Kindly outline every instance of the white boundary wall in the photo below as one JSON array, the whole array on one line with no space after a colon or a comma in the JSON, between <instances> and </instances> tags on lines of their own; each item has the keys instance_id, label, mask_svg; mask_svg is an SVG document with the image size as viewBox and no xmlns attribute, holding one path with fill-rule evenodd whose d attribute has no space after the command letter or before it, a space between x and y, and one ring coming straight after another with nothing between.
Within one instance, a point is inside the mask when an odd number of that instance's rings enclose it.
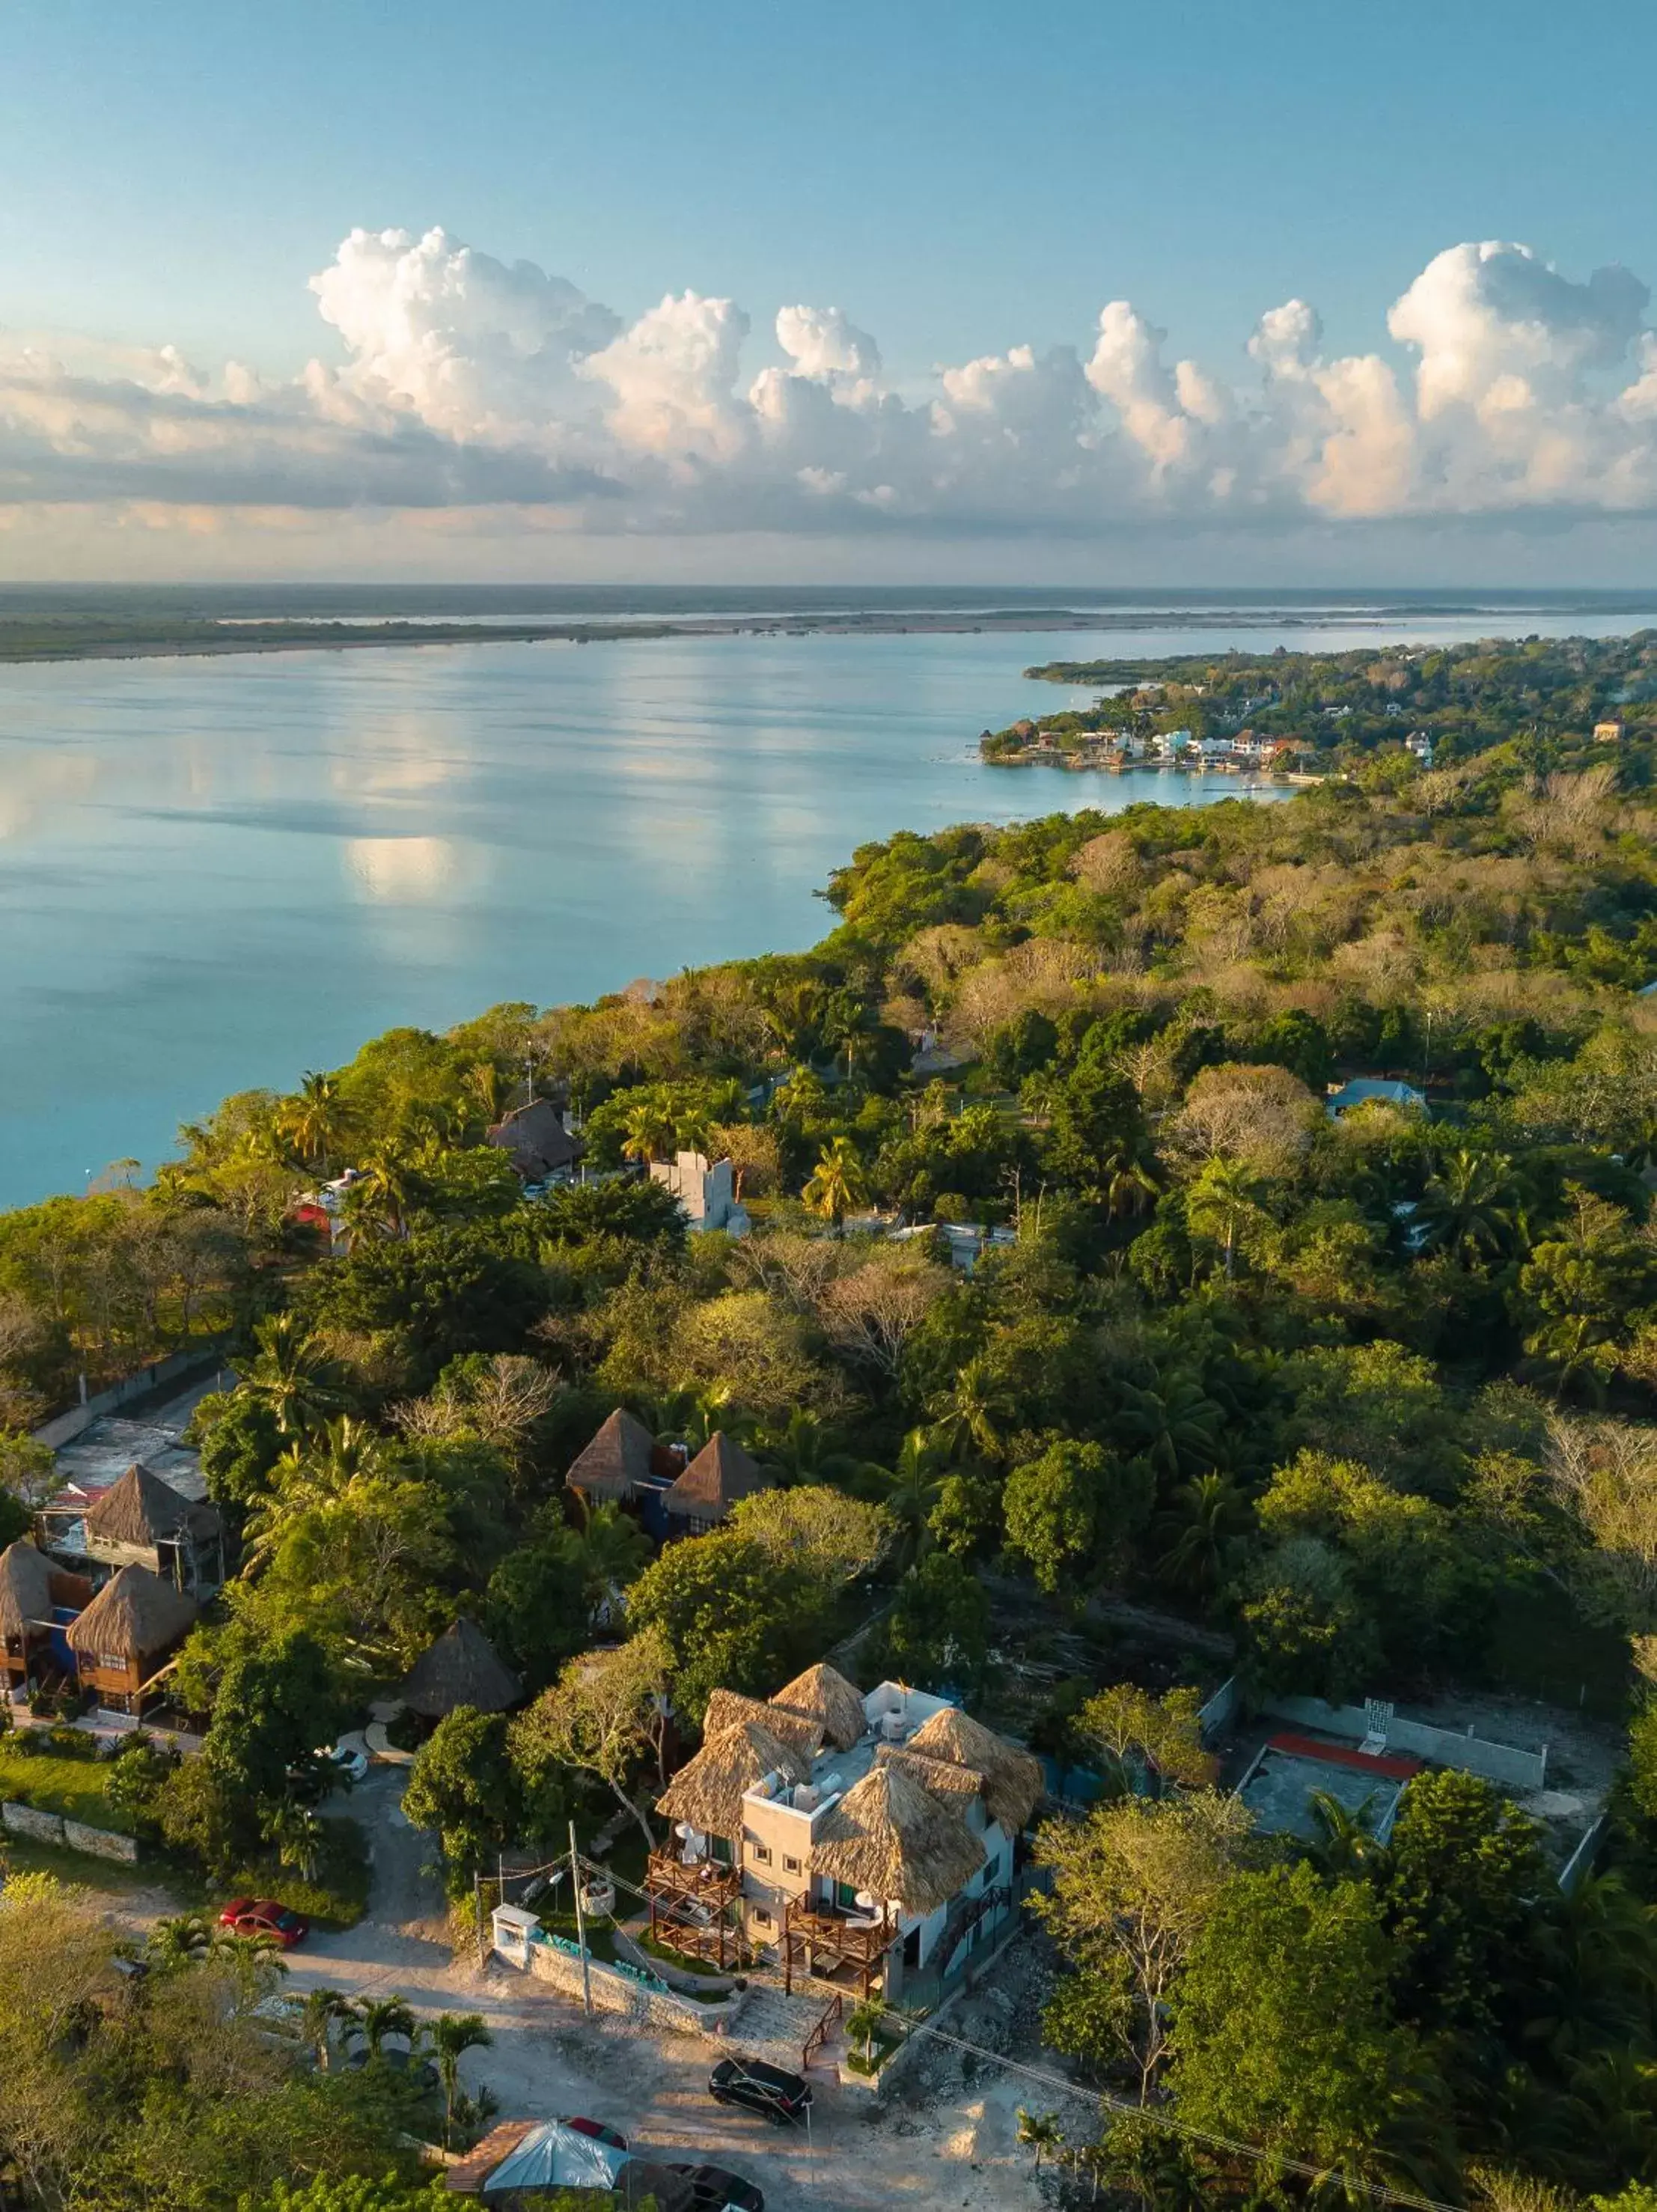
<instances>
[{"instance_id":1,"label":"white boundary wall","mask_svg":"<svg viewBox=\"0 0 1657 2212\"><path fill-rule=\"evenodd\" d=\"M1545 1787L1547 1751L1529 1752L1479 1739L1470 1731L1464 1734L1393 1717L1387 1723L1386 1750L1411 1754L1524 1791L1537 1791ZM1262 1700L1260 1710L1265 1715L1332 1735L1349 1736L1362 1741L1368 1732L1369 1717L1363 1705L1332 1705L1318 1698L1281 1697Z\"/></svg>"}]
</instances>

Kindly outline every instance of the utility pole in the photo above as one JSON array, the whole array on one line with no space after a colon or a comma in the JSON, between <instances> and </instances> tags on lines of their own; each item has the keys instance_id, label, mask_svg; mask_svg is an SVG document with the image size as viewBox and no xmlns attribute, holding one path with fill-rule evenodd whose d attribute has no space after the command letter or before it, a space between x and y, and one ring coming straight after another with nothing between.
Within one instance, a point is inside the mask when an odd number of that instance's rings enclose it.
<instances>
[{"instance_id":1,"label":"utility pole","mask_svg":"<svg viewBox=\"0 0 1657 2212\"><path fill-rule=\"evenodd\" d=\"M487 1958L483 1929L483 1916L481 1867L475 1860L474 1876L474 1893L479 1973L486 1968Z\"/></svg>"},{"instance_id":2,"label":"utility pole","mask_svg":"<svg viewBox=\"0 0 1657 2212\"><path fill-rule=\"evenodd\" d=\"M586 1942L585 1919L581 1899L581 1880L574 1820L569 1824L570 1866L574 1887L575 1913L581 1959L585 2009L590 2019L593 2010L591 1990L590 1961Z\"/></svg>"}]
</instances>

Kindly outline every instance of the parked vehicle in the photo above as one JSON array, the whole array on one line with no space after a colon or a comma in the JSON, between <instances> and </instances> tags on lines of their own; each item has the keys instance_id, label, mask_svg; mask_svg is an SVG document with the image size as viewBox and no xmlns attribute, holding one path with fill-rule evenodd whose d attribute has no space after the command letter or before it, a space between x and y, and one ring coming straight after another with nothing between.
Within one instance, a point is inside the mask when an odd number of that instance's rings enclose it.
<instances>
[{"instance_id":1,"label":"parked vehicle","mask_svg":"<svg viewBox=\"0 0 1657 2212\"><path fill-rule=\"evenodd\" d=\"M565 2118L561 2124L574 2130L597 2140L620 2152L626 2153L629 2148L628 2138L622 2132L594 2119L581 2115Z\"/></svg>"},{"instance_id":2,"label":"parked vehicle","mask_svg":"<svg viewBox=\"0 0 1657 2212\"><path fill-rule=\"evenodd\" d=\"M336 1771L338 1777L354 1785L361 1783L368 1773L370 1762L365 1751L344 1747L327 1747L319 1748L316 1756Z\"/></svg>"},{"instance_id":3,"label":"parked vehicle","mask_svg":"<svg viewBox=\"0 0 1657 2212\"><path fill-rule=\"evenodd\" d=\"M270 1937L285 1951L303 1941L309 1932L310 1923L306 1917L273 1899L241 1898L232 1900L219 1914L218 1926L241 1936Z\"/></svg>"},{"instance_id":4,"label":"parked vehicle","mask_svg":"<svg viewBox=\"0 0 1657 2212\"><path fill-rule=\"evenodd\" d=\"M709 2093L719 2103L737 2106L756 2112L779 2124L797 2124L803 2120L813 2100L811 2087L802 2076L761 2061L737 2057L722 2060L714 2067L709 2079Z\"/></svg>"},{"instance_id":5,"label":"parked vehicle","mask_svg":"<svg viewBox=\"0 0 1657 2212\"><path fill-rule=\"evenodd\" d=\"M765 2212L763 2194L754 2184L728 2170L713 2165L693 2165L673 2164L668 2169L684 2177L693 2190L693 2212Z\"/></svg>"},{"instance_id":6,"label":"parked vehicle","mask_svg":"<svg viewBox=\"0 0 1657 2212\"><path fill-rule=\"evenodd\" d=\"M382 2045L376 2062L391 2071L406 2075L423 2092L434 2092L440 2086L440 2070L433 2060L398 2045ZM348 2071L361 2072L373 2056L366 2042L358 2042L347 2052L344 2063Z\"/></svg>"}]
</instances>

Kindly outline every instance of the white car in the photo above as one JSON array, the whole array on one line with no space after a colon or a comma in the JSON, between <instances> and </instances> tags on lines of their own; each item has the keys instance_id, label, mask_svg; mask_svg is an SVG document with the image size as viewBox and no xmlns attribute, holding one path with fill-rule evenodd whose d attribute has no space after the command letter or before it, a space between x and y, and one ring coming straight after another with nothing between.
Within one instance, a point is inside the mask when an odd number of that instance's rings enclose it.
<instances>
[{"instance_id":1,"label":"white car","mask_svg":"<svg viewBox=\"0 0 1657 2212\"><path fill-rule=\"evenodd\" d=\"M367 1775L370 1762L365 1751L345 1747L319 1747L316 1755L335 1770L338 1777L354 1784L361 1783Z\"/></svg>"}]
</instances>

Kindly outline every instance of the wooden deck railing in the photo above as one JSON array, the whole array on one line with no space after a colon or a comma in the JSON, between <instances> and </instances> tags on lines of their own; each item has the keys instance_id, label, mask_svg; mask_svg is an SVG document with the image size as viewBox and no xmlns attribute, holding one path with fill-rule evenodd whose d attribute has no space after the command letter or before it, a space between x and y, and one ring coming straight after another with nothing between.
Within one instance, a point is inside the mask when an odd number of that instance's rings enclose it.
<instances>
[{"instance_id":1,"label":"wooden deck railing","mask_svg":"<svg viewBox=\"0 0 1657 2212\"><path fill-rule=\"evenodd\" d=\"M826 2045L843 2014L845 2000L837 1994L830 2002L815 2025L802 2048L801 2071L808 2073L812 2057Z\"/></svg>"}]
</instances>

